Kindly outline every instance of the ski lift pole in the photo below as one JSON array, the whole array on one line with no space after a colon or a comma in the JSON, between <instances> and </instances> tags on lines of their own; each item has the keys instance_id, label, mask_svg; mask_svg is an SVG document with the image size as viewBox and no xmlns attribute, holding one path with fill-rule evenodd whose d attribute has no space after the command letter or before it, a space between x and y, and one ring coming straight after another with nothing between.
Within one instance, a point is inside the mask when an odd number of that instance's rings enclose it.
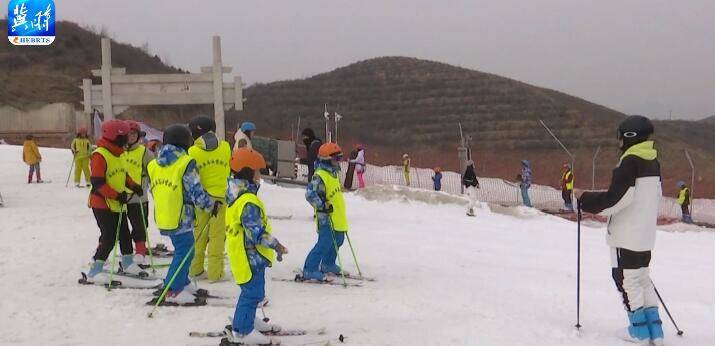
<instances>
[{"instance_id":1,"label":"ski lift pole","mask_svg":"<svg viewBox=\"0 0 715 346\"><path fill-rule=\"evenodd\" d=\"M342 119L342 115L336 112L334 112L335 122L335 143L339 142L338 141L338 124L341 119Z\"/></svg>"},{"instance_id":2,"label":"ski lift pole","mask_svg":"<svg viewBox=\"0 0 715 346\"><path fill-rule=\"evenodd\" d=\"M595 190L595 179L596 161L597 157L600 151L601 146L600 144L597 148L595 153L593 157L592 164L592 190Z\"/></svg>"},{"instance_id":3,"label":"ski lift pole","mask_svg":"<svg viewBox=\"0 0 715 346\"><path fill-rule=\"evenodd\" d=\"M325 126L325 139L326 139L325 143L331 142L330 141L329 120L330 114L327 110L327 104L325 104L324 112Z\"/></svg>"}]
</instances>

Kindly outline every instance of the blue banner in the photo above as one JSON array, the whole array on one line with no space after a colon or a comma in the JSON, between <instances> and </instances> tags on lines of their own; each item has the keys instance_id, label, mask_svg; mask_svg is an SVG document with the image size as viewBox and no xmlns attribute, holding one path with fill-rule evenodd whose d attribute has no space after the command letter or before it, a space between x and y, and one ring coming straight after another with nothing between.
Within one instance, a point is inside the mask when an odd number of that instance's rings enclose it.
<instances>
[{"instance_id":1,"label":"blue banner","mask_svg":"<svg viewBox=\"0 0 715 346\"><path fill-rule=\"evenodd\" d=\"M55 29L56 9L53 0L11 0L8 5L8 29L7 29L9 41L15 45L49 45L55 40Z\"/></svg>"}]
</instances>

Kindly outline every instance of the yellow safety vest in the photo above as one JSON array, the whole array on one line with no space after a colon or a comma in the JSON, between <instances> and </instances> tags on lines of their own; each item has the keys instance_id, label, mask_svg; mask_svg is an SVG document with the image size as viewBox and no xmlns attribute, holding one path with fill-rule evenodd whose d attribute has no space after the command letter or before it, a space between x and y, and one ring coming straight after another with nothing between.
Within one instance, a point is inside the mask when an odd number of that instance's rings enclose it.
<instances>
[{"instance_id":1,"label":"yellow safety vest","mask_svg":"<svg viewBox=\"0 0 715 346\"><path fill-rule=\"evenodd\" d=\"M127 191L126 184L126 178L127 172L123 160L119 157L114 155L107 149L103 147L99 147L92 153L98 153L105 159L106 167L105 179L107 184L113 189L119 193ZM109 208L113 212L121 212L125 206L115 199L104 198Z\"/></svg>"},{"instance_id":2,"label":"yellow safety vest","mask_svg":"<svg viewBox=\"0 0 715 346\"><path fill-rule=\"evenodd\" d=\"M156 225L160 230L167 231L175 230L179 227L183 212L183 177L188 165L193 159L187 155L181 155L174 163L168 166L160 166L154 158L148 165L148 171L151 183L151 191L154 201L154 216Z\"/></svg>"},{"instance_id":3,"label":"yellow safety vest","mask_svg":"<svg viewBox=\"0 0 715 346\"><path fill-rule=\"evenodd\" d=\"M146 152L146 146L140 145L130 151L125 151L121 156L125 163L126 168L128 174L133 181L141 186L142 180L143 166L144 156Z\"/></svg>"},{"instance_id":4,"label":"yellow safety vest","mask_svg":"<svg viewBox=\"0 0 715 346\"><path fill-rule=\"evenodd\" d=\"M245 229L242 224L242 216L245 206L250 203L260 208L261 218L267 233L272 233L272 229L267 217L263 203L254 193L246 192L239 197L236 201L227 208L226 217L227 241L228 253L232 272L236 283L240 285L252 280L252 273L245 247ZM271 267L275 257L275 250L257 243L255 246L259 254L266 259Z\"/></svg>"},{"instance_id":5,"label":"yellow safety vest","mask_svg":"<svg viewBox=\"0 0 715 346\"><path fill-rule=\"evenodd\" d=\"M196 160L201 182L202 185L211 196L217 199L224 200L226 193L228 184L227 180L230 174L230 168L229 164L231 157L231 148L227 141L222 141L214 151L207 151L194 144L188 151L190 156Z\"/></svg>"},{"instance_id":6,"label":"yellow safety vest","mask_svg":"<svg viewBox=\"0 0 715 346\"><path fill-rule=\"evenodd\" d=\"M573 175L572 171L570 170L563 174L562 179L564 181L568 181ZM575 178L566 184L567 191L568 190L573 190Z\"/></svg>"},{"instance_id":7,"label":"yellow safety vest","mask_svg":"<svg viewBox=\"0 0 715 346\"><path fill-rule=\"evenodd\" d=\"M680 190L679 195L677 201L678 204L682 206L685 203L686 199L686 194L688 194L689 190L687 187Z\"/></svg>"},{"instance_id":8,"label":"yellow safety vest","mask_svg":"<svg viewBox=\"0 0 715 346\"><path fill-rule=\"evenodd\" d=\"M346 232L348 231L348 223L346 213L346 207L342 192L342 186L337 175L333 176L329 171L323 169L319 169L315 172L322 180L326 189L326 198L327 200L333 208L330 218L332 226L335 231Z\"/></svg>"},{"instance_id":9,"label":"yellow safety vest","mask_svg":"<svg viewBox=\"0 0 715 346\"><path fill-rule=\"evenodd\" d=\"M90 139L77 137L71 142L71 148L75 153L75 158L81 159L89 157L90 153L91 143L89 140Z\"/></svg>"}]
</instances>

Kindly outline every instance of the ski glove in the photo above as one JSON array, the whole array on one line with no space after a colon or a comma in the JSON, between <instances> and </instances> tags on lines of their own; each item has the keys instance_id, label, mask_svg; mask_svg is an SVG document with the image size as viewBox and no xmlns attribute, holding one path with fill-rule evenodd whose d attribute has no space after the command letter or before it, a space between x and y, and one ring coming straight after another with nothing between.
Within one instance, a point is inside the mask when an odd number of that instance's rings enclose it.
<instances>
[{"instance_id":1,"label":"ski glove","mask_svg":"<svg viewBox=\"0 0 715 346\"><path fill-rule=\"evenodd\" d=\"M216 217L223 203L224 202L219 201L215 201L212 209L211 214L212 217Z\"/></svg>"},{"instance_id":2,"label":"ski glove","mask_svg":"<svg viewBox=\"0 0 715 346\"><path fill-rule=\"evenodd\" d=\"M316 210L319 211L317 212L329 214L333 212L333 206L329 204L326 204L324 208Z\"/></svg>"},{"instance_id":3,"label":"ski glove","mask_svg":"<svg viewBox=\"0 0 715 346\"><path fill-rule=\"evenodd\" d=\"M278 241L275 248L277 255L276 259L280 262L283 260L282 255L288 253L288 249L280 243Z\"/></svg>"},{"instance_id":4,"label":"ski glove","mask_svg":"<svg viewBox=\"0 0 715 346\"><path fill-rule=\"evenodd\" d=\"M133 185L128 188L134 193L134 194L140 197L143 196L144 192L141 186L137 185Z\"/></svg>"},{"instance_id":5,"label":"ski glove","mask_svg":"<svg viewBox=\"0 0 715 346\"><path fill-rule=\"evenodd\" d=\"M120 193L119 193L116 199L119 203L124 204L125 204L129 201L129 197L126 192L122 192Z\"/></svg>"}]
</instances>

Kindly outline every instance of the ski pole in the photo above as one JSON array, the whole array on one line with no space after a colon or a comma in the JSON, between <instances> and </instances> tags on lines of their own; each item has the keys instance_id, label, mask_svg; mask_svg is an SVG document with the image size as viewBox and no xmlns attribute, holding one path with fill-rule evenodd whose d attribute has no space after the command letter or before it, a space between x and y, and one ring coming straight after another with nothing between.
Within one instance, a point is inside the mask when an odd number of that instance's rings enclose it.
<instances>
[{"instance_id":1,"label":"ski pole","mask_svg":"<svg viewBox=\"0 0 715 346\"><path fill-rule=\"evenodd\" d=\"M358 271L358 275L362 278L362 274L358 263L354 249L351 243L351 241L348 232L345 232L345 235L348 241L349 247L350 247L353 258Z\"/></svg>"},{"instance_id":2,"label":"ski pole","mask_svg":"<svg viewBox=\"0 0 715 346\"><path fill-rule=\"evenodd\" d=\"M665 303L658 291L652 280L651 280L654 290L669 318L677 331L677 336L681 336L685 333L681 330L680 330Z\"/></svg>"},{"instance_id":3,"label":"ski pole","mask_svg":"<svg viewBox=\"0 0 715 346\"><path fill-rule=\"evenodd\" d=\"M577 208L577 295L577 320L575 326L578 331L581 327L580 320L580 272L581 242L581 226L582 212L579 204ZM578 205L578 200L576 204Z\"/></svg>"},{"instance_id":4,"label":"ski pole","mask_svg":"<svg viewBox=\"0 0 715 346\"><path fill-rule=\"evenodd\" d=\"M162 292L154 306L152 310L148 315L149 318L152 318L154 313L158 307L163 301L169 289L175 280L181 270L194 250L195 248L195 242L194 242L187 253L183 258L175 272L173 274L169 281L165 286ZM203 233L208 227L210 223L210 218L203 227L199 233L198 239L203 235Z\"/></svg>"},{"instance_id":5,"label":"ski pole","mask_svg":"<svg viewBox=\"0 0 715 346\"><path fill-rule=\"evenodd\" d=\"M66 187L68 187L68 185L71 175L74 165L76 159L73 154L73 159L70 168L66 182L65 188Z\"/></svg>"},{"instance_id":6,"label":"ski pole","mask_svg":"<svg viewBox=\"0 0 715 346\"><path fill-rule=\"evenodd\" d=\"M117 249L118 245L119 235L124 209L122 209L119 214L115 235L115 240L114 244L112 262L109 275L109 282L107 286L107 290L111 292L112 282L113 276L116 265ZM122 208L126 208L123 205Z\"/></svg>"},{"instance_id":7,"label":"ski pole","mask_svg":"<svg viewBox=\"0 0 715 346\"><path fill-rule=\"evenodd\" d=\"M148 228L145 216L144 210L144 206L140 198L140 202L139 205L142 221L144 228L145 236L149 254L150 260L150 266L152 269L152 273L155 273L156 271L154 264L153 252L149 236ZM147 210L148 208L148 200L147 202Z\"/></svg>"},{"instance_id":8,"label":"ski pole","mask_svg":"<svg viewBox=\"0 0 715 346\"><path fill-rule=\"evenodd\" d=\"M329 230L331 233L331 235L333 243L336 253L337 257L340 267L340 271L342 278L344 287L347 288L347 282L345 276L344 270L343 269L343 265L339 251L339 250L335 236L334 232L337 232L331 228Z\"/></svg>"}]
</instances>

